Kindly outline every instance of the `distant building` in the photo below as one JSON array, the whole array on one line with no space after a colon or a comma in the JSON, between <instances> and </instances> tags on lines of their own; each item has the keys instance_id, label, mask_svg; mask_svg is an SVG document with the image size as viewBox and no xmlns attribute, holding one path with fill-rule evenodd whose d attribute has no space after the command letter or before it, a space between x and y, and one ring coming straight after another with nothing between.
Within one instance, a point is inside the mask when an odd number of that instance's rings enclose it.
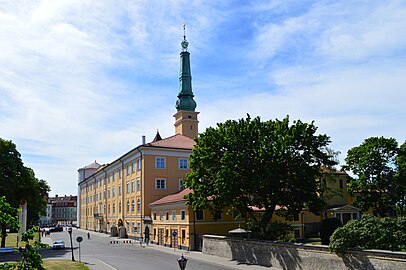
<instances>
[{"instance_id":1,"label":"distant building","mask_svg":"<svg viewBox=\"0 0 406 270\"><path fill-rule=\"evenodd\" d=\"M62 225L75 224L77 223L77 196L71 196L73 195L67 196L60 196L56 195L55 197L50 198L50 199L52 206L52 224L58 224Z\"/></svg>"},{"instance_id":2,"label":"distant building","mask_svg":"<svg viewBox=\"0 0 406 270\"><path fill-rule=\"evenodd\" d=\"M48 198L47 202L46 211L45 209L46 214L45 215L40 217L39 220L41 226L47 226L53 224L52 215L52 204L51 199Z\"/></svg>"}]
</instances>

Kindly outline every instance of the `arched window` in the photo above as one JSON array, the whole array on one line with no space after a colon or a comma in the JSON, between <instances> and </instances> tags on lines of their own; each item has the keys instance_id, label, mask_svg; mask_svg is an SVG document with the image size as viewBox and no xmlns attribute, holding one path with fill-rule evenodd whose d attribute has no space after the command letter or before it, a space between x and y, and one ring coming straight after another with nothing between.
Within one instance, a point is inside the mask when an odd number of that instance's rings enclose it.
<instances>
[{"instance_id":1,"label":"arched window","mask_svg":"<svg viewBox=\"0 0 406 270\"><path fill-rule=\"evenodd\" d=\"M135 210L135 203L133 198L131 206L131 212L134 212Z\"/></svg>"},{"instance_id":2,"label":"arched window","mask_svg":"<svg viewBox=\"0 0 406 270\"><path fill-rule=\"evenodd\" d=\"M137 199L137 212L140 212L141 210L141 204L140 199Z\"/></svg>"}]
</instances>

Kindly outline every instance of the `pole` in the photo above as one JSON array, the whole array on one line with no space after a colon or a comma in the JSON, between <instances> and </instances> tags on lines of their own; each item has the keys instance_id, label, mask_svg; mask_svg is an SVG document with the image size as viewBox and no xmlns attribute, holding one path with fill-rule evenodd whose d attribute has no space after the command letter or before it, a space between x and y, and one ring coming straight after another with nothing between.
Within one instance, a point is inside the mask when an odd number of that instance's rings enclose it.
<instances>
[{"instance_id":1,"label":"pole","mask_svg":"<svg viewBox=\"0 0 406 270\"><path fill-rule=\"evenodd\" d=\"M79 243L79 262L81 262L81 255L80 242Z\"/></svg>"},{"instance_id":2,"label":"pole","mask_svg":"<svg viewBox=\"0 0 406 270\"><path fill-rule=\"evenodd\" d=\"M70 226L68 229L69 236L70 234L71 249L72 257L72 261L75 261L74 256L73 248L72 235L72 229Z\"/></svg>"}]
</instances>

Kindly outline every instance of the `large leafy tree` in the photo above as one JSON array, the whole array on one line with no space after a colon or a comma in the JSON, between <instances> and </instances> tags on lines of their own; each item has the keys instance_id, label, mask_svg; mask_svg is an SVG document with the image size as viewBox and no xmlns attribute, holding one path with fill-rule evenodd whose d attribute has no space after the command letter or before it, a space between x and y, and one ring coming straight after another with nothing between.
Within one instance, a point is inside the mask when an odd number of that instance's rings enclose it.
<instances>
[{"instance_id":1,"label":"large leafy tree","mask_svg":"<svg viewBox=\"0 0 406 270\"><path fill-rule=\"evenodd\" d=\"M348 184L349 191L355 198L354 205L366 211L372 207L374 211L374 214L383 217L388 216L392 216L396 215L395 206L399 199L397 192L397 185L394 177L397 170L395 162L398 152L398 144L395 138L372 137L365 140L361 145L351 148L347 153L345 160L346 164L343 166L344 170L351 171L355 177L351 178Z\"/></svg>"},{"instance_id":2,"label":"large leafy tree","mask_svg":"<svg viewBox=\"0 0 406 270\"><path fill-rule=\"evenodd\" d=\"M1 198L0 196L0 218L1 240L1 247L5 247L5 241L7 236L6 229L7 227L13 229L18 229L19 227L19 221L18 214L19 210L20 209L12 207L6 200L6 196L2 196Z\"/></svg>"},{"instance_id":3,"label":"large leafy tree","mask_svg":"<svg viewBox=\"0 0 406 270\"><path fill-rule=\"evenodd\" d=\"M399 200L398 202L399 206L399 212L402 217L405 213L406 201L406 141L400 146L396 161L397 172L394 179L395 183L396 192L398 196Z\"/></svg>"},{"instance_id":4,"label":"large leafy tree","mask_svg":"<svg viewBox=\"0 0 406 270\"><path fill-rule=\"evenodd\" d=\"M266 232L277 205L286 209L288 214L292 216L297 214L306 206L316 214L322 209L323 199L318 195L319 187L317 180L322 166L330 167L336 164L333 153L327 147L330 142L328 135L316 135L317 127L312 123L304 123L299 120L289 124L289 117L262 122L259 117L251 119L249 115L246 119L236 120L229 120L224 123L218 124L216 128L209 128L198 136L190 159L191 171L188 175L185 184L194 191L189 197L189 202L195 210L206 208L214 210L230 207L237 209L250 222L255 223L262 237L266 237ZM253 206L263 210L263 215L258 215L254 212Z\"/></svg>"},{"instance_id":5,"label":"large leafy tree","mask_svg":"<svg viewBox=\"0 0 406 270\"><path fill-rule=\"evenodd\" d=\"M28 208L28 217L27 219L29 224L36 224L40 215L43 214L46 207L48 193L50 189L46 181L36 178L33 170L24 166L21 156L17 149L15 144L11 141L2 139L0 137L0 196L5 196L12 207L18 207L23 202L27 202Z\"/></svg>"}]
</instances>

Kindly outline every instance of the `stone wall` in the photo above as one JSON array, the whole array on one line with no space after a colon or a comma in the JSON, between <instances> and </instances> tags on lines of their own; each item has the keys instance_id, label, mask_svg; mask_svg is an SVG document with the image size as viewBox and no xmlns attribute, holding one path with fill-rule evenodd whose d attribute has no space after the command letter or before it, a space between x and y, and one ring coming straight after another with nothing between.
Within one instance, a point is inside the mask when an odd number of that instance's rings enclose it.
<instances>
[{"instance_id":1,"label":"stone wall","mask_svg":"<svg viewBox=\"0 0 406 270\"><path fill-rule=\"evenodd\" d=\"M203 235L203 253L228 258L243 264L253 264L292 270L301 269L299 270L332 269L339 270L343 269L360 270L402 270L406 269L406 252L394 252L377 250L359 251L353 251L344 255L338 256L337 254L330 252L327 246L319 245L314 245L283 243L264 241L241 239L222 236Z\"/></svg>"}]
</instances>

